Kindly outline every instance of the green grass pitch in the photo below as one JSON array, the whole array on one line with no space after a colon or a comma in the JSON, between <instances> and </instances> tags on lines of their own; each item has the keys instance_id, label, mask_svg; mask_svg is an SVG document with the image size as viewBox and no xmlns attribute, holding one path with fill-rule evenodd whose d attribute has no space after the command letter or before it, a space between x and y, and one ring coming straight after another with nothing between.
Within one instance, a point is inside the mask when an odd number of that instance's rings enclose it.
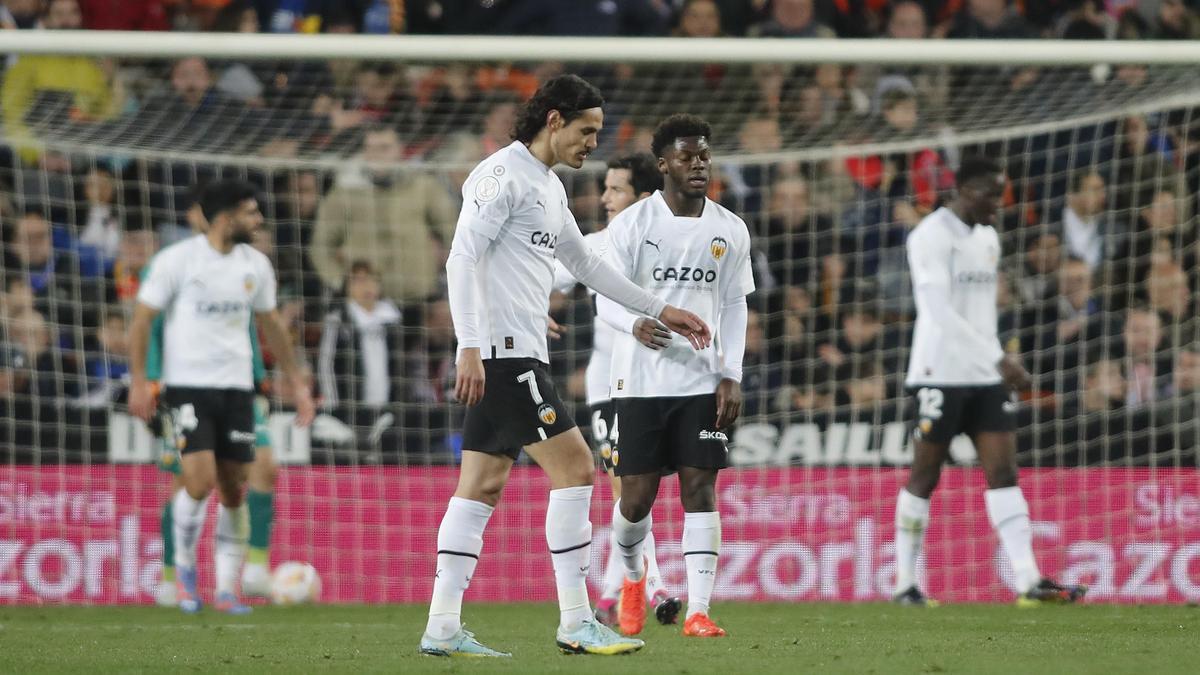
<instances>
[{"instance_id":1,"label":"green grass pitch","mask_svg":"<svg viewBox=\"0 0 1200 675\"><path fill-rule=\"evenodd\" d=\"M427 608L413 605L373 606L262 607L248 617L232 618L207 610L194 618L160 608L0 607L0 673L264 672L512 673L677 673L734 675L744 673L1000 673L1007 675L1086 673L1200 673L1200 609L1184 607L1079 606L1023 609L1007 606L958 605L931 609L900 608L888 605L750 604L720 603L713 614L731 635L723 639L683 639L675 627L662 627L650 620L643 635L648 645L639 653L617 657L559 655L553 640L557 609L547 604L467 605L466 622L487 645L514 652L514 659L502 661L427 658L416 654Z\"/></svg>"}]
</instances>

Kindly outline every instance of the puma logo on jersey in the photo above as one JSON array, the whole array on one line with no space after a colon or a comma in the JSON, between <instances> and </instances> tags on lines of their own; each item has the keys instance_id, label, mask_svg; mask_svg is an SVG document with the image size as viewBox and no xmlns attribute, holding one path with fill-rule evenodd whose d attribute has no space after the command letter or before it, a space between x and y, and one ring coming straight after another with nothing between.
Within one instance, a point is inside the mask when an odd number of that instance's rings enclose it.
<instances>
[{"instance_id":1,"label":"puma logo on jersey","mask_svg":"<svg viewBox=\"0 0 1200 675\"><path fill-rule=\"evenodd\" d=\"M544 199L540 199L535 202L536 205L540 207L544 212L546 209L545 203Z\"/></svg>"},{"instance_id":2,"label":"puma logo on jersey","mask_svg":"<svg viewBox=\"0 0 1200 675\"><path fill-rule=\"evenodd\" d=\"M660 238L659 243L653 242L648 239L644 240L644 245L653 246L660 254L661 252L660 244L662 240Z\"/></svg>"},{"instance_id":3,"label":"puma logo on jersey","mask_svg":"<svg viewBox=\"0 0 1200 675\"><path fill-rule=\"evenodd\" d=\"M728 437L725 433L718 431L713 432L705 430L701 430L699 433L698 440L702 441L715 440L723 442L728 442Z\"/></svg>"}]
</instances>

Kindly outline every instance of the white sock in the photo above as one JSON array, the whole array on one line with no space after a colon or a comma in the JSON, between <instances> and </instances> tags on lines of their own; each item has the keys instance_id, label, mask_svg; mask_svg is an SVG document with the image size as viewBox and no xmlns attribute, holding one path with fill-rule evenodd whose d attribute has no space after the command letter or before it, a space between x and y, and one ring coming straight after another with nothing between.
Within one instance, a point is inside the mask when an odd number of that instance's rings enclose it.
<instances>
[{"instance_id":1,"label":"white sock","mask_svg":"<svg viewBox=\"0 0 1200 675\"><path fill-rule=\"evenodd\" d=\"M613 524L614 536L619 552L623 559L624 575L632 581L640 581L645 574L644 547L645 540L651 531L652 523L652 516L648 514L644 519L636 523L630 522L620 513L618 500L617 506L614 510Z\"/></svg>"},{"instance_id":2,"label":"white sock","mask_svg":"<svg viewBox=\"0 0 1200 675\"><path fill-rule=\"evenodd\" d=\"M682 541L682 549L687 572L688 598L686 618L698 613L708 614L717 571L717 563L721 540L720 516L718 512L705 512L685 513Z\"/></svg>"},{"instance_id":3,"label":"white sock","mask_svg":"<svg viewBox=\"0 0 1200 675\"><path fill-rule=\"evenodd\" d=\"M479 553L483 548L483 531L495 509L484 503L452 496L438 531L437 546L437 573L433 575L433 599L429 601L429 621L425 626L425 632L436 640L449 640L462 626L462 600L479 560Z\"/></svg>"},{"instance_id":4,"label":"white sock","mask_svg":"<svg viewBox=\"0 0 1200 675\"><path fill-rule=\"evenodd\" d=\"M904 488L898 494L895 519L896 593L901 593L914 586L918 585L916 567L923 545L923 537L929 521L930 500L917 497L913 495Z\"/></svg>"},{"instance_id":5,"label":"white sock","mask_svg":"<svg viewBox=\"0 0 1200 675\"><path fill-rule=\"evenodd\" d=\"M1028 506L1019 486L989 490L985 491L985 500L990 522L997 533L1008 556L1014 572L1015 581L1018 592L1023 593L1033 588L1039 581L1041 577L1032 548L1032 532Z\"/></svg>"},{"instance_id":6,"label":"white sock","mask_svg":"<svg viewBox=\"0 0 1200 675\"><path fill-rule=\"evenodd\" d=\"M665 585L662 580L661 573L656 558L655 538L652 531L649 531L643 546L643 553L646 566L646 577L647 581L645 590L647 599L652 600L655 594L660 591L665 591Z\"/></svg>"},{"instance_id":7,"label":"white sock","mask_svg":"<svg viewBox=\"0 0 1200 675\"><path fill-rule=\"evenodd\" d=\"M215 534L216 589L218 593L236 593L238 578L247 550L249 531L248 509L244 504L233 508L218 505L218 516Z\"/></svg>"},{"instance_id":8,"label":"white sock","mask_svg":"<svg viewBox=\"0 0 1200 675\"><path fill-rule=\"evenodd\" d=\"M193 499L182 487L173 498L172 509L175 546L174 563L177 568L194 568L196 564L196 549L206 516L207 498L200 500Z\"/></svg>"},{"instance_id":9,"label":"white sock","mask_svg":"<svg viewBox=\"0 0 1200 675\"><path fill-rule=\"evenodd\" d=\"M615 600L620 593L624 576L624 569L619 546L617 542L615 524L610 530L610 546L604 574L601 598ZM619 503L614 503L613 512L613 523L619 514Z\"/></svg>"},{"instance_id":10,"label":"white sock","mask_svg":"<svg viewBox=\"0 0 1200 675\"><path fill-rule=\"evenodd\" d=\"M556 580L561 619L560 623L565 632L577 629L583 621L592 615L588 596L587 581L591 557L592 526L589 516L593 487L589 485L551 490L546 515L546 538L551 554Z\"/></svg>"}]
</instances>

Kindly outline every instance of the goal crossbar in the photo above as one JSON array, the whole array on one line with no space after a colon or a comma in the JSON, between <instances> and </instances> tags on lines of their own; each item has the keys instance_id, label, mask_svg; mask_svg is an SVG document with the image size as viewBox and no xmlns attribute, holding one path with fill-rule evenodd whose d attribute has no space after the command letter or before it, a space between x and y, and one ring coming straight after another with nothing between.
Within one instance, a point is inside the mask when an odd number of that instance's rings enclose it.
<instances>
[{"instance_id":1,"label":"goal crossbar","mask_svg":"<svg viewBox=\"0 0 1200 675\"><path fill-rule=\"evenodd\" d=\"M199 56L209 58L267 59L372 59L461 61L465 62L528 61L674 63L812 63L1014 65L1044 65L1051 66L1106 64L1200 65L1200 41L1160 42L1132 41L981 40L752 39L731 38L689 39L685 50L677 38L624 38L473 36L388 36L92 31L6 31L0 34L0 51L13 54L59 54L128 57Z\"/></svg>"}]
</instances>

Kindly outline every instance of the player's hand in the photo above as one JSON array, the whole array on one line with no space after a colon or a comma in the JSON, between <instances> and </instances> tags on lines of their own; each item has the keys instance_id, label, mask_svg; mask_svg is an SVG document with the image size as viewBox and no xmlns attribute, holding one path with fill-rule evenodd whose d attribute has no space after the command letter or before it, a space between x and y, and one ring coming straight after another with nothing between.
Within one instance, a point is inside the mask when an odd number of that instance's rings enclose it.
<instances>
[{"instance_id":1,"label":"player's hand","mask_svg":"<svg viewBox=\"0 0 1200 675\"><path fill-rule=\"evenodd\" d=\"M457 365L457 371L455 389L455 396L458 401L468 406L472 406L478 403L483 397L485 386L485 373L479 348L467 348L462 350L461 357Z\"/></svg>"},{"instance_id":2,"label":"player's hand","mask_svg":"<svg viewBox=\"0 0 1200 675\"><path fill-rule=\"evenodd\" d=\"M135 382L130 385L128 400L128 406L130 413L148 423L154 413L157 403L157 385L152 382Z\"/></svg>"},{"instance_id":3,"label":"player's hand","mask_svg":"<svg viewBox=\"0 0 1200 675\"><path fill-rule=\"evenodd\" d=\"M656 320L648 318L641 318L636 321L633 328L633 334L640 343L653 350L661 350L666 348L670 345L671 337L669 330Z\"/></svg>"},{"instance_id":4,"label":"player's hand","mask_svg":"<svg viewBox=\"0 0 1200 675\"><path fill-rule=\"evenodd\" d=\"M710 329L700 317L689 311L669 305L663 309L658 318L669 329L686 337L695 349L700 350L707 348L711 344L712 338Z\"/></svg>"},{"instance_id":5,"label":"player's hand","mask_svg":"<svg viewBox=\"0 0 1200 675\"><path fill-rule=\"evenodd\" d=\"M721 380L715 393L717 410L716 429L720 430L731 426L737 419L740 414L743 398L740 383L730 379L726 378Z\"/></svg>"},{"instance_id":6,"label":"player's hand","mask_svg":"<svg viewBox=\"0 0 1200 675\"><path fill-rule=\"evenodd\" d=\"M555 321L552 316L547 315L547 335L552 339L558 340L562 338L568 330L567 327Z\"/></svg>"},{"instance_id":7,"label":"player's hand","mask_svg":"<svg viewBox=\"0 0 1200 675\"><path fill-rule=\"evenodd\" d=\"M1031 377L1021 363L1017 354L1006 353L997 366L1004 382L1012 391L1024 391L1030 389L1032 385L1032 381Z\"/></svg>"},{"instance_id":8,"label":"player's hand","mask_svg":"<svg viewBox=\"0 0 1200 675\"><path fill-rule=\"evenodd\" d=\"M315 403L312 396L308 382L302 378L298 378L293 385L293 395L295 408L297 413L294 424L299 427L306 427L312 423L315 417Z\"/></svg>"}]
</instances>

